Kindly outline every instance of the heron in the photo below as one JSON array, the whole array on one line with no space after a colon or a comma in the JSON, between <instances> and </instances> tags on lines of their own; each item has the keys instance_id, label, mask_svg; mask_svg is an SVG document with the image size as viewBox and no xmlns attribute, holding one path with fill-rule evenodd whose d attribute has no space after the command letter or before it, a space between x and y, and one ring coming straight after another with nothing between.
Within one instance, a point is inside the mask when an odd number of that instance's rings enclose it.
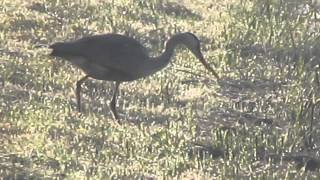
<instances>
[{"instance_id":1,"label":"heron","mask_svg":"<svg viewBox=\"0 0 320 180\"><path fill-rule=\"evenodd\" d=\"M52 50L50 56L59 57L82 69L86 75L76 82L76 90L77 108L80 113L81 111L81 100L80 95L81 89L81 85L89 78L108 81L114 81L115 83L113 94L109 105L115 119L119 119L116 107L117 94L121 83L136 80L153 74L164 68L168 65L175 50L178 45L183 45L193 53L200 61L207 70L211 71L214 76L219 79L218 75L205 60L200 48L200 40L193 34L189 32L179 33L174 35L166 42L165 49L159 56L154 57L150 57L147 50L140 42L133 38L123 35L110 33L90 36L75 40L66 42L58 42L48 46Z\"/></svg>"}]
</instances>

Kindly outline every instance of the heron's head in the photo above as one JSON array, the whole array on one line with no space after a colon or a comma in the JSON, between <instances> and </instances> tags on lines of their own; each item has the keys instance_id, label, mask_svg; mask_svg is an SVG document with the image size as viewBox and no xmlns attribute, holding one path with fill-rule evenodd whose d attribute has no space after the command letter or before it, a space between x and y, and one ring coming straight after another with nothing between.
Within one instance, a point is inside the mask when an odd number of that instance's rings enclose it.
<instances>
[{"instance_id":1,"label":"heron's head","mask_svg":"<svg viewBox=\"0 0 320 180\"><path fill-rule=\"evenodd\" d=\"M218 79L219 79L219 76L217 74L205 60L200 48L200 41L194 34L187 32L185 33L180 34L181 37L179 38L182 44L183 44L198 58L205 67L207 69L212 72L214 76Z\"/></svg>"},{"instance_id":2,"label":"heron's head","mask_svg":"<svg viewBox=\"0 0 320 180\"><path fill-rule=\"evenodd\" d=\"M185 33L180 34L179 40L198 58L202 56L202 54L200 48L200 41L194 34L187 32Z\"/></svg>"}]
</instances>

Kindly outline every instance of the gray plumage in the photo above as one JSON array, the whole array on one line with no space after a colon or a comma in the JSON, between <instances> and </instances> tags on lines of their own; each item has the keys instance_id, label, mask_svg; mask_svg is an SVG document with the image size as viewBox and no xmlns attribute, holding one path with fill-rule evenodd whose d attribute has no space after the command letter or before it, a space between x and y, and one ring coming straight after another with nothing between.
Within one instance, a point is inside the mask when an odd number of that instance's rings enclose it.
<instances>
[{"instance_id":1,"label":"gray plumage","mask_svg":"<svg viewBox=\"0 0 320 180\"><path fill-rule=\"evenodd\" d=\"M89 77L101 80L114 81L117 83L116 84L112 100L110 104L112 112L116 119L118 119L117 111L115 107L117 91L121 82L131 81L148 76L162 69L169 63L175 48L179 44L183 44L196 56L207 69L212 72L214 76L218 79L219 77L215 71L206 63L200 50L200 42L196 36L190 33L181 33L175 35L168 40L165 51L158 57L150 57L145 47L144 47L136 40L130 37L117 34L108 34L92 36L69 42L62 42L56 43L50 46L52 50L51 55L54 56L63 58L82 69L87 75L77 82L76 93L78 106L78 110L81 111L80 92L82 83Z\"/></svg>"}]
</instances>

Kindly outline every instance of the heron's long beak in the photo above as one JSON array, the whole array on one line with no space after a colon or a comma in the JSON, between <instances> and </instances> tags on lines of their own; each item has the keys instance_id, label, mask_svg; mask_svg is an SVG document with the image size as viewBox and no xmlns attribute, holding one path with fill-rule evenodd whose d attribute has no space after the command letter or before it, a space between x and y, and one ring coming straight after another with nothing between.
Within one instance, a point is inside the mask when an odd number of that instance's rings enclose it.
<instances>
[{"instance_id":1,"label":"heron's long beak","mask_svg":"<svg viewBox=\"0 0 320 180\"><path fill-rule=\"evenodd\" d=\"M219 80L220 79L218 75L214 70L205 60L201 52L199 54L197 53L196 57L197 55L197 57L205 67L205 68L211 72L212 72L213 75Z\"/></svg>"}]
</instances>

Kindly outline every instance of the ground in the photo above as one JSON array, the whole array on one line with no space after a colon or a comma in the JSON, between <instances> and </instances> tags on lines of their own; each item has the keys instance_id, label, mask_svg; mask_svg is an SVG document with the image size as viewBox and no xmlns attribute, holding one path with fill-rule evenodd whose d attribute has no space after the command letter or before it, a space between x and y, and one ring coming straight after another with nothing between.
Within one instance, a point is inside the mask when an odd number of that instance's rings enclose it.
<instances>
[{"instance_id":1,"label":"ground","mask_svg":"<svg viewBox=\"0 0 320 180\"><path fill-rule=\"evenodd\" d=\"M132 0L98 1L70 1L48 0L40 1L0 0L0 144L0 176L6 179L107 179L251 179L317 179L319 175L319 146L320 88L319 71L320 67L319 24L319 6L316 2L247 0L240 1L232 0L193 1L189 0L166 0L136 1ZM90 79L84 83L81 96L84 112L77 112L75 93L75 82L85 75L81 70L67 62L49 56L50 50L45 47L54 42L72 40L91 35L113 32L136 38L147 48L151 56L157 56L163 51L166 40L174 34L181 32L193 32L201 41L201 49L207 61L218 73L221 79L215 79L187 49L180 47L168 67L149 77L135 81L121 84L117 107L120 115L121 124L113 119L109 106L114 83Z\"/></svg>"}]
</instances>

